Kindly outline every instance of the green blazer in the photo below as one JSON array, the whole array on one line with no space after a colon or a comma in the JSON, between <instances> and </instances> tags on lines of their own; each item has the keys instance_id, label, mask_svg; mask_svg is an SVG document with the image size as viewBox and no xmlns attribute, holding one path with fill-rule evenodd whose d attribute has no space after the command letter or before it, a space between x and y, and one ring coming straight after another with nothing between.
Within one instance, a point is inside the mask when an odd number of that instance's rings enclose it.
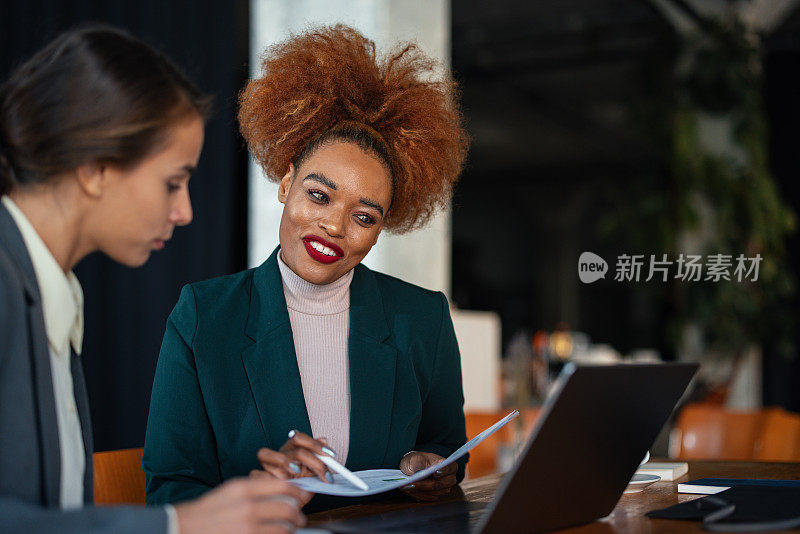
<instances>
[{"instance_id":1,"label":"green blazer","mask_svg":"<svg viewBox=\"0 0 800 534\"><path fill-rule=\"evenodd\" d=\"M292 428L311 434L277 257L278 249L258 268L185 286L175 307L169 316L155 375L145 441L143 467L147 477L147 504L163 504L194 498L226 480L261 468L255 454L262 447L280 449ZM350 287L349 373L351 393L349 450L346 466L351 470L398 468L402 455L412 450L431 452L446 457L466 442L459 350L444 294L430 291L357 265ZM465 458L459 464L459 481L463 476Z\"/></svg>"}]
</instances>

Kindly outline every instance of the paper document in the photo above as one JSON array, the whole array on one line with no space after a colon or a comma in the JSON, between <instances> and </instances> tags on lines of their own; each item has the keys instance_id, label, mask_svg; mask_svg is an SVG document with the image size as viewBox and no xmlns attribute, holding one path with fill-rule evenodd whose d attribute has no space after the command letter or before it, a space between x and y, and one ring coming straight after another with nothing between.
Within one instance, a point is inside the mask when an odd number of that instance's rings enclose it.
<instances>
[{"instance_id":1,"label":"paper document","mask_svg":"<svg viewBox=\"0 0 800 534\"><path fill-rule=\"evenodd\" d=\"M713 495L737 486L758 486L795 488L800 489L800 481L796 480L753 479L728 479L704 478L678 484L678 493L683 493Z\"/></svg>"},{"instance_id":2,"label":"paper document","mask_svg":"<svg viewBox=\"0 0 800 534\"><path fill-rule=\"evenodd\" d=\"M369 486L369 490L361 490L355 487L340 475L333 474L331 483L326 483L315 477L306 477L289 480L306 491L322 494L358 497L372 495L400 488L428 477L443 467L453 463L507 423L518 416L519 412L515 410L470 440L442 461L410 476L406 475L397 469L380 469L357 471L353 473Z\"/></svg>"}]
</instances>

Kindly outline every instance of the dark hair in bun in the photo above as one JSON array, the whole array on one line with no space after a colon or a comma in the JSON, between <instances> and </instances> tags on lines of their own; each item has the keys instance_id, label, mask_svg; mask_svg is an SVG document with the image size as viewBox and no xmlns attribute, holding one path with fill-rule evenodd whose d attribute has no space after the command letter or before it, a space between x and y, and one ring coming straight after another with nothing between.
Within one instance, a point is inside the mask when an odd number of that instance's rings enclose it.
<instances>
[{"instance_id":1,"label":"dark hair in bun","mask_svg":"<svg viewBox=\"0 0 800 534\"><path fill-rule=\"evenodd\" d=\"M0 89L0 195L14 187L43 182L53 176L91 162L131 167L163 144L169 127L193 113L206 118L210 107L210 98L202 94L164 55L124 31L105 26L93 25L72 30L62 34L16 69Z\"/></svg>"}]
</instances>

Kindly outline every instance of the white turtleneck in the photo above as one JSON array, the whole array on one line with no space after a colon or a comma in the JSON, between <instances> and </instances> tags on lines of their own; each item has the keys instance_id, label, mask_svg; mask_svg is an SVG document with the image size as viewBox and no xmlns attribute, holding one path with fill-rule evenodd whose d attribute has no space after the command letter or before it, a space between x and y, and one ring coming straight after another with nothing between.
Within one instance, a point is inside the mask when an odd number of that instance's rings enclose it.
<instances>
[{"instance_id":1,"label":"white turtleneck","mask_svg":"<svg viewBox=\"0 0 800 534\"><path fill-rule=\"evenodd\" d=\"M325 285L315 285L301 278L284 263L279 252L278 261L290 320L306 406L314 438L325 437L328 441L329 447L335 451L337 462L346 463L349 446L350 394L348 349L350 293L353 270L332 283Z\"/></svg>"}]
</instances>

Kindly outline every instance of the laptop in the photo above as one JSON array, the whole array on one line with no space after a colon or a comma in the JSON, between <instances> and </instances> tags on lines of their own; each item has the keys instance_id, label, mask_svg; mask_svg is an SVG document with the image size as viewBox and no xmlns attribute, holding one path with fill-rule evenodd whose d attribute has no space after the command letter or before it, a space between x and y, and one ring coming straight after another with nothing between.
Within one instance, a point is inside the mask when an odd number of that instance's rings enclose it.
<instances>
[{"instance_id":1,"label":"laptop","mask_svg":"<svg viewBox=\"0 0 800 534\"><path fill-rule=\"evenodd\" d=\"M570 363L564 367L544 405L536 424L512 469L503 476L491 503L449 502L412 508L373 516L326 523L317 527L336 533L444 533L448 532L489 534L498 533L516 534L547 531L588 523L611 513L647 451L668 419L698 368L697 364L666 363L662 364L580 365Z\"/></svg>"}]
</instances>

